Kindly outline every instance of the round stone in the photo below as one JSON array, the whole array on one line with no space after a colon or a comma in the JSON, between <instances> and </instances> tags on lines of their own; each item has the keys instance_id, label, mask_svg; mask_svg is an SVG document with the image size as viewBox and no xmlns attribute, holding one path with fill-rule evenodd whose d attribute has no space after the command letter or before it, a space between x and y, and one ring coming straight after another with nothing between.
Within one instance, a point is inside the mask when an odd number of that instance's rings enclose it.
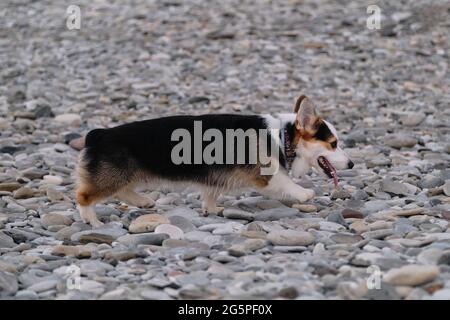
<instances>
[{"instance_id":1,"label":"round stone","mask_svg":"<svg viewBox=\"0 0 450 320\"><path fill-rule=\"evenodd\" d=\"M389 270L383 278L385 282L395 285L406 286L415 286L423 284L433 280L440 274L440 269L436 266L414 265L407 265L402 267Z\"/></svg>"},{"instance_id":2,"label":"round stone","mask_svg":"<svg viewBox=\"0 0 450 320\"><path fill-rule=\"evenodd\" d=\"M43 180L45 183L57 185L61 185L64 179L59 176L49 175L45 175L43 178Z\"/></svg>"},{"instance_id":3,"label":"round stone","mask_svg":"<svg viewBox=\"0 0 450 320\"><path fill-rule=\"evenodd\" d=\"M68 114L63 114L57 115L54 119L54 121L62 124L74 126L80 126L82 121L81 118L81 116L77 114L67 113Z\"/></svg>"},{"instance_id":4,"label":"round stone","mask_svg":"<svg viewBox=\"0 0 450 320\"><path fill-rule=\"evenodd\" d=\"M129 229L130 233L139 233L150 232L154 231L157 226L161 224L170 224L170 220L165 217L161 215L157 214L146 214L148 215L144 215L140 216L130 224Z\"/></svg>"},{"instance_id":5,"label":"round stone","mask_svg":"<svg viewBox=\"0 0 450 320\"><path fill-rule=\"evenodd\" d=\"M267 238L273 245L284 246L307 246L313 243L315 240L314 236L309 232L290 230L281 230L277 231L273 231L268 234Z\"/></svg>"},{"instance_id":6,"label":"round stone","mask_svg":"<svg viewBox=\"0 0 450 320\"><path fill-rule=\"evenodd\" d=\"M169 235L170 238L173 239L179 239L177 240L183 239L184 235L184 232L179 228L173 225L167 224L160 224L155 228L154 232L157 234L161 233Z\"/></svg>"},{"instance_id":7,"label":"round stone","mask_svg":"<svg viewBox=\"0 0 450 320\"><path fill-rule=\"evenodd\" d=\"M74 222L70 218L60 214L56 213L47 213L49 214L44 214L41 219L42 224L46 227L48 228L49 226L58 225L64 225L69 226Z\"/></svg>"},{"instance_id":8,"label":"round stone","mask_svg":"<svg viewBox=\"0 0 450 320\"><path fill-rule=\"evenodd\" d=\"M299 211L309 213L313 212L317 212L317 207L315 205L305 204L301 204L295 203L297 204L293 204L292 207L299 210Z\"/></svg>"}]
</instances>

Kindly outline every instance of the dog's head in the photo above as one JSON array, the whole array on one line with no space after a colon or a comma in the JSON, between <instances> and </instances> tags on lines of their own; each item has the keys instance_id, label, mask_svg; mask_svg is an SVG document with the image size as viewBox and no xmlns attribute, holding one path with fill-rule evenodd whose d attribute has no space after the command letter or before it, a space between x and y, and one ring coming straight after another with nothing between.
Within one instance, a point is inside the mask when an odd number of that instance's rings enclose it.
<instances>
[{"instance_id":1,"label":"dog's head","mask_svg":"<svg viewBox=\"0 0 450 320\"><path fill-rule=\"evenodd\" d=\"M335 184L337 184L337 169L351 169L354 165L346 154L339 146L339 142L336 130L333 125L326 121L317 114L314 104L306 96L302 95L297 100L294 110L296 114L295 126L296 134L296 157L292 166L292 171L294 176L298 177L307 173L311 167L316 169L320 173L334 179Z\"/></svg>"}]
</instances>

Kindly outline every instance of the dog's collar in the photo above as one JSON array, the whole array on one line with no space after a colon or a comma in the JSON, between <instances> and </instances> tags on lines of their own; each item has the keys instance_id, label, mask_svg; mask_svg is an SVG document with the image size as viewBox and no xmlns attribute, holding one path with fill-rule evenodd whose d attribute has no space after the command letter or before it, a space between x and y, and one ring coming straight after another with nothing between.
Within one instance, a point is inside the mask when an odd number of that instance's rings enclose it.
<instances>
[{"instance_id":1,"label":"dog's collar","mask_svg":"<svg viewBox=\"0 0 450 320\"><path fill-rule=\"evenodd\" d=\"M281 135L282 143L284 151L284 156L286 165L286 169L289 170L291 169L293 161L294 161L296 155L295 148L293 148L289 134L286 128L281 129Z\"/></svg>"}]
</instances>

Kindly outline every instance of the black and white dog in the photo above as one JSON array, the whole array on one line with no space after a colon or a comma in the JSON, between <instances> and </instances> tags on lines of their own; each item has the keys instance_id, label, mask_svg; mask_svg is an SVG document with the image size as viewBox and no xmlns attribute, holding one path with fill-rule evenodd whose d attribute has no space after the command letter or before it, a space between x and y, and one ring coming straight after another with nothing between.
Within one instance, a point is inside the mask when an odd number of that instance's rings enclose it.
<instances>
[{"instance_id":1,"label":"black and white dog","mask_svg":"<svg viewBox=\"0 0 450 320\"><path fill-rule=\"evenodd\" d=\"M174 116L136 122L107 129L97 129L90 131L86 137L85 146L81 153L77 170L78 180L76 196L81 219L95 227L103 224L97 219L94 209L94 204L111 196L138 207L150 207L154 205L154 201L137 193L135 189L140 185L168 183L197 185L202 189L204 214L217 213L222 209L216 206L217 197L222 193L241 188L254 188L265 194L276 197L290 197L302 203L314 197L314 191L297 185L289 176L289 170L296 178L304 175L312 168L334 180L337 186L337 169L353 168L353 163L338 145L338 137L334 127L318 115L312 102L302 94L297 100L293 113L280 114L273 116L218 114L194 116ZM235 143L239 138L239 134L245 138L241 142L235 151Z\"/></svg>"}]
</instances>

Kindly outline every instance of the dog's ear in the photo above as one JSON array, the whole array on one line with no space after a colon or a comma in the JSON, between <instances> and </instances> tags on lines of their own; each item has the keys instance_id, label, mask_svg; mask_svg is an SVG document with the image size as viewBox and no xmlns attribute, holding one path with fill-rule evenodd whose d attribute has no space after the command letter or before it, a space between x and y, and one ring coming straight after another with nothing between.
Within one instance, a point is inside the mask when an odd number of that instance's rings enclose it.
<instances>
[{"instance_id":1,"label":"dog's ear","mask_svg":"<svg viewBox=\"0 0 450 320\"><path fill-rule=\"evenodd\" d=\"M300 107L301 103L304 99L308 99L306 95L300 95L297 100L294 108L294 112L297 113L298 113L298 111Z\"/></svg>"},{"instance_id":2,"label":"dog's ear","mask_svg":"<svg viewBox=\"0 0 450 320\"><path fill-rule=\"evenodd\" d=\"M297 100L294 110L297 114L295 125L298 130L305 131L312 133L316 130L316 125L319 119L318 115L317 115L315 107L311 100L304 95L301 95Z\"/></svg>"}]
</instances>

